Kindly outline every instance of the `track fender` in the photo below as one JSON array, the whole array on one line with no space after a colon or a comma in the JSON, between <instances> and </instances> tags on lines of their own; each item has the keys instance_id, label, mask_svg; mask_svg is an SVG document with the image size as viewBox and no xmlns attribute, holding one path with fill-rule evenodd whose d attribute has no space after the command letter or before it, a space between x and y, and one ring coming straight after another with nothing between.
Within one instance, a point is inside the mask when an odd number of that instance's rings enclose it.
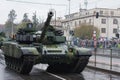
<instances>
[{"instance_id":1,"label":"track fender","mask_svg":"<svg viewBox=\"0 0 120 80\"><path fill-rule=\"evenodd\" d=\"M87 48L79 47L75 47L76 54L75 52L75 54L80 56L85 55L87 55L91 56L92 54L92 50Z\"/></svg>"}]
</instances>

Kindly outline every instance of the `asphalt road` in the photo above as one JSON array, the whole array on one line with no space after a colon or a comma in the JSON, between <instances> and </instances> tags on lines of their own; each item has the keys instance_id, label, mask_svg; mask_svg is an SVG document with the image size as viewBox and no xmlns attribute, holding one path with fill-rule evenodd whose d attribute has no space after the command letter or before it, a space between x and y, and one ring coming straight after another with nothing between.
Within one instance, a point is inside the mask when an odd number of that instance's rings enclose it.
<instances>
[{"instance_id":1,"label":"asphalt road","mask_svg":"<svg viewBox=\"0 0 120 80\"><path fill-rule=\"evenodd\" d=\"M63 73L59 74L55 73L50 73L45 71L45 70L47 67L47 65L40 65L42 64L35 65L29 75L22 75L18 73L13 71L13 70L7 68L4 61L4 57L1 53L0 56L0 80L120 80L120 76L110 74L106 73L93 70L87 68L80 74L66 73L68 74Z\"/></svg>"}]
</instances>

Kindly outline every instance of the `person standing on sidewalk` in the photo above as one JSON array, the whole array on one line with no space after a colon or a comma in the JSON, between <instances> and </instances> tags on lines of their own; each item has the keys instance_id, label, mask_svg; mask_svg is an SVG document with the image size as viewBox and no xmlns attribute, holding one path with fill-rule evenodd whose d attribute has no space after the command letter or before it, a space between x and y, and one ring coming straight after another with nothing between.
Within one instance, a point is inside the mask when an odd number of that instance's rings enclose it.
<instances>
[{"instance_id":1,"label":"person standing on sidewalk","mask_svg":"<svg viewBox=\"0 0 120 80\"><path fill-rule=\"evenodd\" d=\"M117 48L119 48L120 50L120 41L117 46Z\"/></svg>"}]
</instances>

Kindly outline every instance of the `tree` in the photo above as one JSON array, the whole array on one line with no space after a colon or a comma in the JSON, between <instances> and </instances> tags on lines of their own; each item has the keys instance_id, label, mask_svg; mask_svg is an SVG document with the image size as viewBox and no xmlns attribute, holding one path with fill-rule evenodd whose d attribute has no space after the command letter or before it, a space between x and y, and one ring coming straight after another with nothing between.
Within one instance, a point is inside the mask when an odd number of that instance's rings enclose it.
<instances>
[{"instance_id":1,"label":"tree","mask_svg":"<svg viewBox=\"0 0 120 80\"><path fill-rule=\"evenodd\" d=\"M13 23L16 18L17 15L16 14L15 10L12 9L8 15L8 21L12 22Z\"/></svg>"},{"instance_id":2,"label":"tree","mask_svg":"<svg viewBox=\"0 0 120 80\"><path fill-rule=\"evenodd\" d=\"M33 26L36 27L37 27L38 23L39 24L37 16L36 18L36 13L37 12L33 13L32 20L33 18Z\"/></svg>"},{"instance_id":3,"label":"tree","mask_svg":"<svg viewBox=\"0 0 120 80\"><path fill-rule=\"evenodd\" d=\"M24 13L22 22L31 22L29 18L28 17L27 13Z\"/></svg>"},{"instance_id":4,"label":"tree","mask_svg":"<svg viewBox=\"0 0 120 80\"><path fill-rule=\"evenodd\" d=\"M8 19L5 24L5 32L7 37L11 36L11 34L12 36L15 30L13 29L15 29L14 24L14 20L15 20L17 15L16 14L15 10L12 9L8 15Z\"/></svg>"},{"instance_id":5,"label":"tree","mask_svg":"<svg viewBox=\"0 0 120 80\"><path fill-rule=\"evenodd\" d=\"M0 32L0 36L5 37L5 33L4 32Z\"/></svg>"},{"instance_id":6,"label":"tree","mask_svg":"<svg viewBox=\"0 0 120 80\"><path fill-rule=\"evenodd\" d=\"M93 31L95 30L96 31L96 35L99 36L99 32L98 28L93 26L94 25L90 25L82 24L82 25L74 29L74 33L75 37L78 37L82 39L92 39L93 35Z\"/></svg>"}]
</instances>

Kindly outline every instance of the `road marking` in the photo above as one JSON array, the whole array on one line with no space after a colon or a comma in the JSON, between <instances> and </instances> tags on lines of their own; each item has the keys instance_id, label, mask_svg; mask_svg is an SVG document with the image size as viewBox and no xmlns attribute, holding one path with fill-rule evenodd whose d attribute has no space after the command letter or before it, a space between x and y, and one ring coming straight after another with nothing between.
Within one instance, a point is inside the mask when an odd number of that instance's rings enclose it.
<instances>
[{"instance_id":1,"label":"road marking","mask_svg":"<svg viewBox=\"0 0 120 80\"><path fill-rule=\"evenodd\" d=\"M53 76L62 80L66 80L66 79L57 75L47 72L48 74Z\"/></svg>"},{"instance_id":2,"label":"road marking","mask_svg":"<svg viewBox=\"0 0 120 80\"><path fill-rule=\"evenodd\" d=\"M46 70L48 66L48 64L37 64L37 65L34 65L34 67L38 68L38 69L41 69L42 68L43 70ZM64 78L57 75L53 74L52 73L46 72L48 74L62 80L67 80ZM44 69L43 69L44 68Z\"/></svg>"}]
</instances>

